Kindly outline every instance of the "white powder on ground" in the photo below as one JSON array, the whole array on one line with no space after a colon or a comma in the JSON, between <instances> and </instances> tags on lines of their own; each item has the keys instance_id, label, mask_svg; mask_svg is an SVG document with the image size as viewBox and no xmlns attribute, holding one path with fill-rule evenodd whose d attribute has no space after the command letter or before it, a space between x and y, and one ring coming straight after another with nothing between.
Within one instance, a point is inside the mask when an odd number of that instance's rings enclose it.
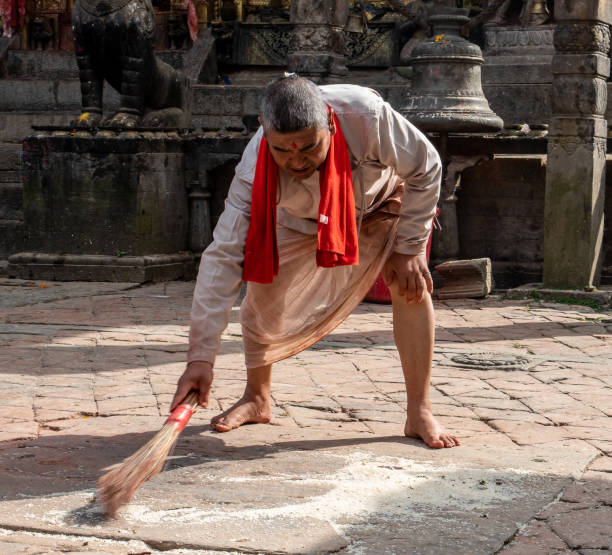
<instances>
[{"instance_id":1,"label":"white powder on ground","mask_svg":"<svg viewBox=\"0 0 612 555\"><path fill-rule=\"evenodd\" d=\"M345 525L354 525L374 512L379 519L394 519L398 517L425 518L432 511L439 512L480 510L510 501L524 494L517 483L525 479L526 471L498 470L461 467L455 464L437 466L430 463L417 463L409 459L355 452L348 455L321 453L327 456L343 457L347 464L335 473L325 476L301 476L299 484L330 487L323 495L315 495L301 503L280 504L273 507L251 508L237 508L217 507L213 510L204 510L196 507L156 511L147 506L131 504L121 512L128 521L152 524L175 522L203 524L209 522L245 519L253 521L280 518L316 518L328 522L339 534ZM222 482L259 482L264 489L266 482L288 482L295 484L296 476L275 475L271 476L250 476L222 478Z\"/></svg>"},{"instance_id":2,"label":"white powder on ground","mask_svg":"<svg viewBox=\"0 0 612 555\"><path fill-rule=\"evenodd\" d=\"M252 484L264 491L271 485L280 492L276 501L267 496L267 506L251 507L239 503L215 505L211 508L191 507L163 510L141 504L130 504L121 510L122 522L115 532L130 536L136 527L152 527L193 524L249 522L269 527L276 521L315 519L326 523L348 542L348 553L360 554L359 532L371 532L384 521L393 527L397 522L422 521L433 517L454 520L471 511L481 514L528 495L531 488L530 481L539 475L535 472L507 468L502 470L461 466L457 464L438 465L431 462L418 462L405 458L375 455L365 452L339 453L335 452L295 452L296 457L307 456L315 469L318 458L338 458L343 466L331 473L254 475L220 477L215 473L200 477L204 486L207 481L231 485ZM100 507L92 502L93 490L82 490L70 493L73 507L75 494L85 504L78 509L80 518L75 519L74 511L56 509L45 511L41 521L58 526L86 529L108 528L108 523L101 519ZM282 484L287 484L289 491L295 491L296 484L304 486L301 493L307 495L310 487L317 492L306 498L297 500L282 496ZM42 516L33 514L24 517L39 521ZM43 497L59 497L55 494Z\"/></svg>"}]
</instances>

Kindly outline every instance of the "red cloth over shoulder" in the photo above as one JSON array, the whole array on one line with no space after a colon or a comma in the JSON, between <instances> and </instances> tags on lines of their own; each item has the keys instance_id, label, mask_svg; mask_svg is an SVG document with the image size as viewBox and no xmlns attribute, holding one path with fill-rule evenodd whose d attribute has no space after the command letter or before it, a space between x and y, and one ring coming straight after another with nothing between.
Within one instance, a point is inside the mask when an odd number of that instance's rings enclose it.
<instances>
[{"instance_id":1,"label":"red cloth over shoulder","mask_svg":"<svg viewBox=\"0 0 612 555\"><path fill-rule=\"evenodd\" d=\"M359 264L357 228L356 224L354 195L348 150L345 139L335 113L333 119L336 131L331 137L329 150L325 162L319 170L320 197L318 228L318 244L316 256L317 265L321 267L333 267L341 265L355 265ZM251 218L246 241L243 272L243 280L267 284L272 283L274 276L278 274L279 261L276 234L276 204L278 181L278 167L272 156L266 140L262 138L259 148L252 193Z\"/></svg>"}]
</instances>

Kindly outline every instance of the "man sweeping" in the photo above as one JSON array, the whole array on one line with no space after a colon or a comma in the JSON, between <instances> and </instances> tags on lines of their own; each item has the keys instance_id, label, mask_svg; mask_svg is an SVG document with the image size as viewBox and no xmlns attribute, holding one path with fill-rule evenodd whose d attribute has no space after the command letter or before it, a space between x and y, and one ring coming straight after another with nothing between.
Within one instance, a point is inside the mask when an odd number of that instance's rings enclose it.
<instances>
[{"instance_id":1,"label":"man sweeping","mask_svg":"<svg viewBox=\"0 0 612 555\"><path fill-rule=\"evenodd\" d=\"M261 127L248 144L235 172L224 210L215 229L213 241L203 254L193 298L187 367L179 381L171 409L178 405L191 389L199 390L199 404L207 406L220 339L243 281L250 282L240 311L247 375L246 391L237 403L211 421L212 428L223 433L247 423L268 423L271 417L270 397L272 364L300 352L328 334L357 307L381 271L392 294L394 338L402 364L408 400L404 435L421 438L430 448L459 446L458 438L444 430L432 414L429 393L434 337L434 314L430 294L434 288L427 265L425 251L439 194L441 175L440 157L425 136L394 110L373 90L353 85L318 85L292 74L270 84L265 91L260 114Z\"/></svg>"}]
</instances>

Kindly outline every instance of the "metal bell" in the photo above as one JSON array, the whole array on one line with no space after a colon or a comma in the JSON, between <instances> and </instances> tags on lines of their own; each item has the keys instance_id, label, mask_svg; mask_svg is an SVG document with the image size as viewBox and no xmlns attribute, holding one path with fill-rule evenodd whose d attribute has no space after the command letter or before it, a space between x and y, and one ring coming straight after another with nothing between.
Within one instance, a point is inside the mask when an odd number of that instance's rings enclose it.
<instances>
[{"instance_id":1,"label":"metal bell","mask_svg":"<svg viewBox=\"0 0 612 555\"><path fill-rule=\"evenodd\" d=\"M416 46L408 63L413 67L412 85L406 102L400 111L407 119L424 131L443 132L483 132L500 130L503 126L503 121L490 108L483 91L481 83L481 66L484 62L480 48L460 36L461 27L469 21L469 10L465 9L437 5L429 19L434 31L433 37Z\"/></svg>"},{"instance_id":2,"label":"metal bell","mask_svg":"<svg viewBox=\"0 0 612 555\"><path fill-rule=\"evenodd\" d=\"M365 33L365 27L363 17L361 14L351 13L348 17L345 29L347 32L360 33Z\"/></svg>"}]
</instances>

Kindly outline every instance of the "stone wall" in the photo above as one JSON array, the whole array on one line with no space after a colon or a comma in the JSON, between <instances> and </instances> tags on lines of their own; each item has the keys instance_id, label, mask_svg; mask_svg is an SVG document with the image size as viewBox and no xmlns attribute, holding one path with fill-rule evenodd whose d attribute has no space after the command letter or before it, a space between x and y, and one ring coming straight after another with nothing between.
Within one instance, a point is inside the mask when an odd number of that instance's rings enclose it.
<instances>
[{"instance_id":1,"label":"stone wall","mask_svg":"<svg viewBox=\"0 0 612 555\"><path fill-rule=\"evenodd\" d=\"M11 254L23 248L23 213L22 186L19 172L21 144L0 142L0 260L5 259Z\"/></svg>"},{"instance_id":2,"label":"stone wall","mask_svg":"<svg viewBox=\"0 0 612 555\"><path fill-rule=\"evenodd\" d=\"M542 278L542 252L544 236L544 198L546 174L545 157L520 158L500 157L464 171L458 196L458 211L461 258L490 257L494 262L494 270L497 286L502 288L511 287L528 282L539 282ZM605 214L607 224L604 239L604 246L602 283L612 284L612 156L607 165L606 203Z\"/></svg>"}]
</instances>

